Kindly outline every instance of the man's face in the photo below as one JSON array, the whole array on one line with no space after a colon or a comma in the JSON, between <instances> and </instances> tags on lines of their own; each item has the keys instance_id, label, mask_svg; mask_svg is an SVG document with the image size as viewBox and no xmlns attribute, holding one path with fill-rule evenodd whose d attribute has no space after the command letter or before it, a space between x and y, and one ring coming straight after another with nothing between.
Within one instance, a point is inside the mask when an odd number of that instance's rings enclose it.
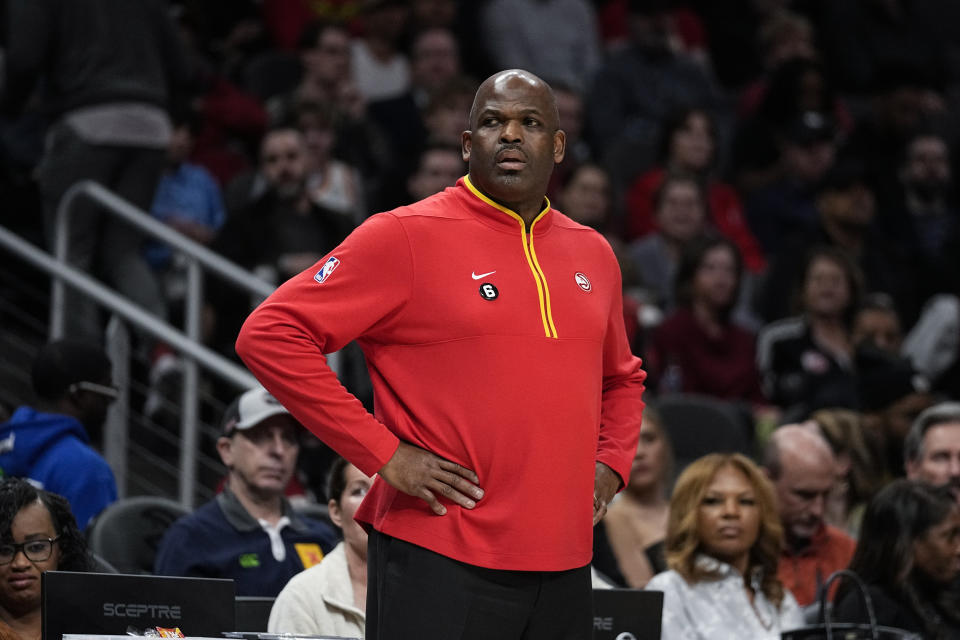
<instances>
[{"instance_id":1,"label":"man's face","mask_svg":"<svg viewBox=\"0 0 960 640\"><path fill-rule=\"evenodd\" d=\"M455 39L447 29L434 29L425 32L417 38L413 48L411 59L411 71L413 83L417 86L428 91L434 91L459 73L460 69L460 60Z\"/></svg>"},{"instance_id":2,"label":"man's face","mask_svg":"<svg viewBox=\"0 0 960 640\"><path fill-rule=\"evenodd\" d=\"M923 195L931 197L942 193L948 187L951 177L948 148L944 140L935 136L924 136L915 139L909 146L906 163L903 170L903 180L909 186L917 190Z\"/></svg>"},{"instance_id":3,"label":"man's face","mask_svg":"<svg viewBox=\"0 0 960 640\"><path fill-rule=\"evenodd\" d=\"M464 165L459 155L452 149L431 149L426 151L421 159L419 169L409 180L408 187L410 194L415 200L419 200L439 192L448 187L454 185L464 172Z\"/></svg>"},{"instance_id":4,"label":"man's face","mask_svg":"<svg viewBox=\"0 0 960 640\"><path fill-rule=\"evenodd\" d=\"M906 468L908 478L922 481L935 486L948 486L956 499L960 502L960 422L948 422L934 425L927 430L921 445L920 455L916 461L907 461Z\"/></svg>"},{"instance_id":5,"label":"man's face","mask_svg":"<svg viewBox=\"0 0 960 640\"><path fill-rule=\"evenodd\" d=\"M555 163L562 161L565 147L565 134L559 130L557 112L549 90L542 82L522 72L506 72L486 81L478 91L471 115L471 131L465 131L462 136L463 159L469 163L470 176L478 188L493 199L513 209L524 207L537 208L542 200Z\"/></svg>"},{"instance_id":6,"label":"man's face","mask_svg":"<svg viewBox=\"0 0 960 640\"><path fill-rule=\"evenodd\" d=\"M254 427L236 431L231 437L221 437L218 443L218 450L224 463L230 471L231 482L240 482L252 493L264 496L277 496L282 495L293 474L299 450L299 426L291 415L282 414L269 417Z\"/></svg>"},{"instance_id":7,"label":"man's face","mask_svg":"<svg viewBox=\"0 0 960 640\"><path fill-rule=\"evenodd\" d=\"M335 84L345 81L350 76L350 37L347 31L337 27L330 27L323 30L319 36L315 47L304 51L301 56L305 74L316 81L325 84Z\"/></svg>"},{"instance_id":8,"label":"man's face","mask_svg":"<svg viewBox=\"0 0 960 640\"><path fill-rule=\"evenodd\" d=\"M267 181L281 197L288 198L296 197L302 192L306 173L306 157L304 140L301 134L295 130L278 130L267 134L262 144L261 155L261 170Z\"/></svg>"},{"instance_id":9,"label":"man's face","mask_svg":"<svg viewBox=\"0 0 960 640\"><path fill-rule=\"evenodd\" d=\"M902 333L898 317L894 311L890 310L868 308L858 312L855 318L852 333L852 341L854 345L858 345L867 340L879 349L892 354L899 354L902 337Z\"/></svg>"},{"instance_id":10,"label":"man's face","mask_svg":"<svg viewBox=\"0 0 960 640\"><path fill-rule=\"evenodd\" d=\"M782 468L780 476L773 481L777 497L779 511L786 535L790 541L808 541L823 524L825 503L835 483L835 463L828 455L801 455L791 451L783 451L781 464Z\"/></svg>"}]
</instances>

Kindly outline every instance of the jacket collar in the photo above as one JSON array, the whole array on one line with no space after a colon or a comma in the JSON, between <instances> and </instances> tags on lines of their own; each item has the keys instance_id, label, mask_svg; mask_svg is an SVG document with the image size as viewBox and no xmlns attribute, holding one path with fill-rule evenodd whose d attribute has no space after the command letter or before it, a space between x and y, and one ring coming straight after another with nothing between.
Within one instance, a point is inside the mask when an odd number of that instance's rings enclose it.
<instances>
[{"instance_id":1,"label":"jacket collar","mask_svg":"<svg viewBox=\"0 0 960 640\"><path fill-rule=\"evenodd\" d=\"M511 209L496 202L484 194L477 188L468 175L459 179L456 186L456 193L467 209L485 223L492 227L514 233L523 228L523 220L521 216ZM535 236L539 236L546 232L552 224L554 211L548 198L544 196L543 201L544 205L531 227Z\"/></svg>"},{"instance_id":2,"label":"jacket collar","mask_svg":"<svg viewBox=\"0 0 960 640\"><path fill-rule=\"evenodd\" d=\"M229 524L238 531L245 532L258 530L262 528L258 520L251 515L228 486L224 486L223 491L216 497L217 503ZM282 497L283 514L290 520L290 528L301 533L309 530L305 521L295 512L287 499Z\"/></svg>"}]
</instances>

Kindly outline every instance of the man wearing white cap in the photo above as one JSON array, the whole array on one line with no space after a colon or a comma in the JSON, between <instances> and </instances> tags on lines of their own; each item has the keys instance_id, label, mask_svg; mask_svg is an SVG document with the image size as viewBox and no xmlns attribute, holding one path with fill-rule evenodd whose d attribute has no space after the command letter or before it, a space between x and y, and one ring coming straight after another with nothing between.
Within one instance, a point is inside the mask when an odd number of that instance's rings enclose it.
<instances>
[{"instance_id":1,"label":"man wearing white cap","mask_svg":"<svg viewBox=\"0 0 960 640\"><path fill-rule=\"evenodd\" d=\"M280 403L262 387L245 392L228 407L223 419L222 434L217 443L217 449L228 471L227 482L221 495L171 525L160 544L155 567L156 574L235 579L237 595L258 596L276 596L294 574L319 562L336 543L336 534L325 524L298 516L284 497L284 491L293 474L299 450L299 424Z\"/></svg>"}]
</instances>

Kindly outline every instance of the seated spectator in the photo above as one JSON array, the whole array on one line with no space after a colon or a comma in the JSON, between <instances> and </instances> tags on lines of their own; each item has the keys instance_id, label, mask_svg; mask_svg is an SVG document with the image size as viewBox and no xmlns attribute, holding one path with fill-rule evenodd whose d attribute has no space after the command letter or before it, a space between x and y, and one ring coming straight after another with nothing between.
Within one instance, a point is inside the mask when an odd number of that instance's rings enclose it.
<instances>
[{"instance_id":1,"label":"seated spectator","mask_svg":"<svg viewBox=\"0 0 960 640\"><path fill-rule=\"evenodd\" d=\"M454 33L447 28L438 26L424 29L414 36L410 47L411 85L412 98L419 109L425 108L434 93L462 72L458 42Z\"/></svg>"},{"instance_id":2,"label":"seated spectator","mask_svg":"<svg viewBox=\"0 0 960 640\"><path fill-rule=\"evenodd\" d=\"M867 346L858 350L856 355L857 383L861 411L863 416L863 429L882 442L884 454L879 462L889 477L901 477L904 471L904 442L913 422L926 409L934 404L935 400L930 391L930 383L925 377L918 373L906 359L887 354L874 348Z\"/></svg>"},{"instance_id":3,"label":"seated spectator","mask_svg":"<svg viewBox=\"0 0 960 640\"><path fill-rule=\"evenodd\" d=\"M837 466L836 472L837 480L825 511L824 519L826 523L845 531L853 537L857 537L864 509L867 503L889 479L883 465L883 441L875 434L863 430L861 413L847 409L822 409L814 412L803 426L814 429L827 440L833 450Z\"/></svg>"},{"instance_id":4,"label":"seated spectator","mask_svg":"<svg viewBox=\"0 0 960 640\"><path fill-rule=\"evenodd\" d=\"M845 254L834 248L818 247L810 253L802 269L802 280L799 291L800 315L766 325L759 333L757 345L758 368L763 379L766 396L776 405L796 413L794 418L801 419L816 409L828 407L857 408L858 404L850 330L850 323L859 300L862 278L858 270Z\"/></svg>"},{"instance_id":5,"label":"seated spectator","mask_svg":"<svg viewBox=\"0 0 960 640\"><path fill-rule=\"evenodd\" d=\"M362 96L369 102L397 97L407 92L411 83L409 61L399 48L399 40L403 34L408 17L408 6L404 0L373 0L362 3L360 18L362 26L362 35L354 39L351 46L351 63L352 75Z\"/></svg>"},{"instance_id":6,"label":"seated spectator","mask_svg":"<svg viewBox=\"0 0 960 640\"><path fill-rule=\"evenodd\" d=\"M698 180L687 174L671 174L666 176L654 196L654 215L657 222L658 230L634 241L627 250L631 266L646 292L650 302L666 313L671 312L675 304L674 295L674 281L681 257L686 248L692 241L705 233L707 221L706 214L707 204L704 193Z\"/></svg>"},{"instance_id":7,"label":"seated spectator","mask_svg":"<svg viewBox=\"0 0 960 640\"><path fill-rule=\"evenodd\" d=\"M904 458L907 478L929 484L936 487L946 487L960 507L960 403L952 402L944 402L930 407L918 416L911 426L904 443Z\"/></svg>"},{"instance_id":8,"label":"seated spectator","mask_svg":"<svg viewBox=\"0 0 960 640\"><path fill-rule=\"evenodd\" d=\"M333 157L333 151L337 144L336 113L330 106L314 102L300 102L296 108L297 128L303 135L307 156L307 195L312 203L328 211L342 215L346 223L352 226L360 223L366 216L363 185L359 172L348 164Z\"/></svg>"},{"instance_id":9,"label":"seated spectator","mask_svg":"<svg viewBox=\"0 0 960 640\"><path fill-rule=\"evenodd\" d=\"M616 167L624 173L614 181L619 186L652 164L654 153L653 142L660 124L666 115L683 107L695 104L711 108L719 99L714 79L702 65L687 53L672 51L669 40L671 13L663 2L630 1L628 19L630 38L626 46L609 56L593 76L592 83L585 95L589 98L587 113L588 130L592 133L591 143L596 157L612 170Z\"/></svg>"},{"instance_id":10,"label":"seated spectator","mask_svg":"<svg viewBox=\"0 0 960 640\"><path fill-rule=\"evenodd\" d=\"M947 489L936 489L918 482L902 479L893 482L878 493L866 508L859 544L849 567L866 583L878 624L915 632L928 639L953 638L960 634L960 604L952 587L960 573L960 511ZM868 617L859 591L844 583L838 591L832 618L839 622L868 623Z\"/></svg>"},{"instance_id":11,"label":"seated spectator","mask_svg":"<svg viewBox=\"0 0 960 640\"><path fill-rule=\"evenodd\" d=\"M658 414L648 405L644 411L640 438L626 487L610 505L601 524L614 554L619 570L627 587L643 588L654 575L667 569L663 547L669 509L668 498L669 486L672 480L673 466L671 447Z\"/></svg>"},{"instance_id":12,"label":"seated spectator","mask_svg":"<svg viewBox=\"0 0 960 640\"><path fill-rule=\"evenodd\" d=\"M222 493L213 500L175 522L166 532L159 546L155 567L155 574L163 575L229 578L235 581L237 595L275 597L293 575L320 562L334 545L336 535L327 525L296 515L283 493L293 474L299 449L299 425L284 407L262 388L254 388L240 395L226 410L217 449L228 472L227 482Z\"/></svg>"},{"instance_id":13,"label":"seated spectator","mask_svg":"<svg viewBox=\"0 0 960 640\"><path fill-rule=\"evenodd\" d=\"M775 136L775 156L761 166L771 175L762 179L762 184L752 189L741 186L740 191L744 194L745 214L750 228L768 257L774 257L792 236L805 230L816 222L817 216L816 200L817 188L835 161L838 145L835 127L827 115L817 111L807 111L796 116L792 121L785 123ZM751 178L759 183L761 178Z\"/></svg>"},{"instance_id":14,"label":"seated spectator","mask_svg":"<svg viewBox=\"0 0 960 640\"><path fill-rule=\"evenodd\" d=\"M732 317L739 293L743 270L739 252L733 243L723 238L703 238L692 241L683 254L676 277L676 309L657 329L646 353L645 363L651 384L660 394L682 392L703 394L726 400L737 400L765 404L755 360L755 337L748 331L736 325Z\"/></svg>"},{"instance_id":15,"label":"seated spectator","mask_svg":"<svg viewBox=\"0 0 960 640\"><path fill-rule=\"evenodd\" d=\"M711 454L693 462L678 478L671 500L665 545L668 571L657 575L648 583L647 589L664 591L662 634L663 638L700 638L712 640L779 640L781 632L803 626L803 617L795 599L776 576L783 535L770 485L753 462L740 454Z\"/></svg>"},{"instance_id":16,"label":"seated spectator","mask_svg":"<svg viewBox=\"0 0 960 640\"><path fill-rule=\"evenodd\" d=\"M421 153L415 171L407 180L407 191L410 198L408 202L415 202L440 192L446 188L455 185L458 179L466 174L466 168L460 147L438 143L428 145Z\"/></svg>"},{"instance_id":17,"label":"seated spectator","mask_svg":"<svg viewBox=\"0 0 960 640\"><path fill-rule=\"evenodd\" d=\"M763 67L763 74L740 91L737 107L737 117L742 120L747 120L753 117L770 89L771 77L787 62L793 60L817 61L819 54L816 47L814 29L811 22L805 16L782 9L774 12L760 25L757 38Z\"/></svg>"},{"instance_id":18,"label":"seated spectator","mask_svg":"<svg viewBox=\"0 0 960 640\"><path fill-rule=\"evenodd\" d=\"M261 144L260 169L268 189L251 203L230 215L213 246L223 256L256 273L266 280L279 283L309 267L341 241L353 227L353 221L343 215L319 206L311 200L308 188L308 155L304 135L294 128L282 127L267 133ZM233 355L233 345L240 326L250 309L249 300L227 287L211 288L210 294L217 312L214 342L222 352Z\"/></svg>"},{"instance_id":19,"label":"seated spectator","mask_svg":"<svg viewBox=\"0 0 960 640\"><path fill-rule=\"evenodd\" d=\"M762 271L767 264L762 251L747 224L739 196L731 186L718 180L713 173L717 152L717 136L713 119L705 109L690 108L669 114L661 126L661 137L658 155L659 166L640 175L631 184L626 195L626 238L631 240L657 229L652 210L653 196L663 181L666 172L686 172L698 177L706 189L710 219L717 231L734 242L743 256L746 268L753 272Z\"/></svg>"},{"instance_id":20,"label":"seated spectator","mask_svg":"<svg viewBox=\"0 0 960 640\"><path fill-rule=\"evenodd\" d=\"M188 161L193 147L197 123L187 115L182 115L176 120L167 155L168 164L158 184L151 208L153 217L165 223L194 241L206 245L211 243L225 220L226 214L219 186L209 172L203 167ZM145 256L152 267L163 277L168 303L175 307L181 307L186 293L186 263L175 259L173 248L163 242L151 241L145 247Z\"/></svg>"},{"instance_id":21,"label":"seated spectator","mask_svg":"<svg viewBox=\"0 0 960 640\"><path fill-rule=\"evenodd\" d=\"M0 480L0 636L6 640L35 640L41 637L42 623L41 574L46 571L87 571L91 567L85 541L70 510L70 505L63 497L37 488L25 480L14 478Z\"/></svg>"},{"instance_id":22,"label":"seated spectator","mask_svg":"<svg viewBox=\"0 0 960 640\"><path fill-rule=\"evenodd\" d=\"M42 346L33 364L31 374L33 389L38 402L36 407L19 406L8 421L0 425L0 467L4 476L23 477L43 489L63 496L68 500L80 526L84 527L107 506L117 500L117 488L113 472L94 446L100 446L108 408L118 394L111 381L111 364L103 349L87 342L60 340Z\"/></svg>"},{"instance_id":23,"label":"seated spectator","mask_svg":"<svg viewBox=\"0 0 960 640\"><path fill-rule=\"evenodd\" d=\"M601 232L608 231L611 202L611 188L609 176L603 168L593 163L584 163L568 174L557 197L557 207L566 215L575 221L595 229Z\"/></svg>"},{"instance_id":24,"label":"seated spectator","mask_svg":"<svg viewBox=\"0 0 960 640\"><path fill-rule=\"evenodd\" d=\"M823 146L816 143L831 141L839 146L853 127L853 121L845 106L837 97L822 62L802 56L783 60L756 86L748 88L744 96L744 101L759 101L749 105L741 103L742 111L733 138L731 163L736 186L747 197L792 176L797 177L797 160L822 157L831 145ZM792 145L805 145L810 153L799 155Z\"/></svg>"},{"instance_id":25,"label":"seated spectator","mask_svg":"<svg viewBox=\"0 0 960 640\"><path fill-rule=\"evenodd\" d=\"M801 274L798 267L812 247L821 246L834 247L848 255L862 272L866 291L886 293L895 299L898 310L909 308L915 295L909 289L914 286L904 278L902 264L902 254L897 246L889 246L873 225L876 202L874 192L865 184L862 164L857 159L845 159L837 163L824 177L815 191L813 217L805 226L780 229L775 232L786 237L779 245L779 253L771 266L760 301L760 313L768 322L784 317L789 313L789 300L782 294L796 286Z\"/></svg>"},{"instance_id":26,"label":"seated spectator","mask_svg":"<svg viewBox=\"0 0 960 640\"><path fill-rule=\"evenodd\" d=\"M777 575L783 584L794 596L801 607L817 602L824 581L833 572L847 567L857 544L849 535L825 522L826 506L837 481L837 464L831 448L822 436L800 425L784 425L773 432L764 453L764 470L774 487L778 509L785 536L785 544L781 552Z\"/></svg>"},{"instance_id":27,"label":"seated spectator","mask_svg":"<svg viewBox=\"0 0 960 640\"><path fill-rule=\"evenodd\" d=\"M905 143L896 184L881 192L885 197L878 198L877 224L887 243L897 246L905 258L905 266L911 286L918 288L915 300L923 301L938 293L954 293L960 290L960 264L957 259L960 252L960 208L957 201L948 141L945 135L928 130L915 133ZM918 308L905 309L905 319L911 323L919 312Z\"/></svg>"},{"instance_id":28,"label":"seated spectator","mask_svg":"<svg viewBox=\"0 0 960 640\"><path fill-rule=\"evenodd\" d=\"M373 480L341 457L331 466L326 494L331 496L328 505L331 521L342 530L343 540L325 558L322 563L294 576L278 595L271 611L268 627L270 633L355 637L363 638L365 630L367 567L367 532L352 518Z\"/></svg>"},{"instance_id":29,"label":"seated spectator","mask_svg":"<svg viewBox=\"0 0 960 640\"><path fill-rule=\"evenodd\" d=\"M563 160L555 165L549 181L546 194L551 200L555 200L562 185L569 181L571 174L584 164L593 163L593 156L590 148L583 136L585 123L585 110L583 92L561 82L550 80L550 85L553 90L558 112L560 128L566 135L565 151Z\"/></svg>"},{"instance_id":30,"label":"seated spectator","mask_svg":"<svg viewBox=\"0 0 960 640\"><path fill-rule=\"evenodd\" d=\"M854 317L851 335L851 339L855 348L868 344L884 352L894 356L899 355L903 340L903 335L898 314L891 297L883 293L873 293L865 296Z\"/></svg>"}]
</instances>

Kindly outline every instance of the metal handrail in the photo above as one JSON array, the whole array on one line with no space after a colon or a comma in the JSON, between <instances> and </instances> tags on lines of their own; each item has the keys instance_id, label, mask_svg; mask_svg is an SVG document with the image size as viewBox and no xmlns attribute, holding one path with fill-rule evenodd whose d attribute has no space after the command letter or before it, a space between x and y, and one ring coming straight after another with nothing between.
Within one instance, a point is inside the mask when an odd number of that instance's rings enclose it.
<instances>
[{"instance_id":1,"label":"metal handrail","mask_svg":"<svg viewBox=\"0 0 960 640\"><path fill-rule=\"evenodd\" d=\"M4 227L0 225L0 246L35 266L61 282L75 288L147 334L170 345L185 355L187 372L198 363L240 389L252 388L260 384L248 371L199 343L188 335L129 301L86 273L81 272L56 259ZM183 435L184 445L181 450L180 502L189 507L193 504L193 493L196 476L196 413L193 425L183 424ZM184 379L184 392L193 395L197 393L197 386ZM193 430L193 444L188 446L188 428Z\"/></svg>"},{"instance_id":2,"label":"metal handrail","mask_svg":"<svg viewBox=\"0 0 960 640\"><path fill-rule=\"evenodd\" d=\"M201 244L189 238L151 216L94 181L84 180L76 183L69 188L59 202L57 212L54 245L54 256L59 260L67 262L70 216L74 201L83 196L90 198L131 225L166 243L213 272L252 294L265 298L275 291L275 285L242 268ZM65 311L63 302L64 287L55 281L52 290L50 328L51 338L60 338L63 334Z\"/></svg>"},{"instance_id":3,"label":"metal handrail","mask_svg":"<svg viewBox=\"0 0 960 640\"><path fill-rule=\"evenodd\" d=\"M182 332L131 302L88 274L77 271L68 265L64 265L18 235L0 225L0 245L52 276L60 278L73 287L152 336L169 344L176 349L195 359L227 381L241 388L248 388L259 384L248 371L208 348L191 340Z\"/></svg>"}]
</instances>

